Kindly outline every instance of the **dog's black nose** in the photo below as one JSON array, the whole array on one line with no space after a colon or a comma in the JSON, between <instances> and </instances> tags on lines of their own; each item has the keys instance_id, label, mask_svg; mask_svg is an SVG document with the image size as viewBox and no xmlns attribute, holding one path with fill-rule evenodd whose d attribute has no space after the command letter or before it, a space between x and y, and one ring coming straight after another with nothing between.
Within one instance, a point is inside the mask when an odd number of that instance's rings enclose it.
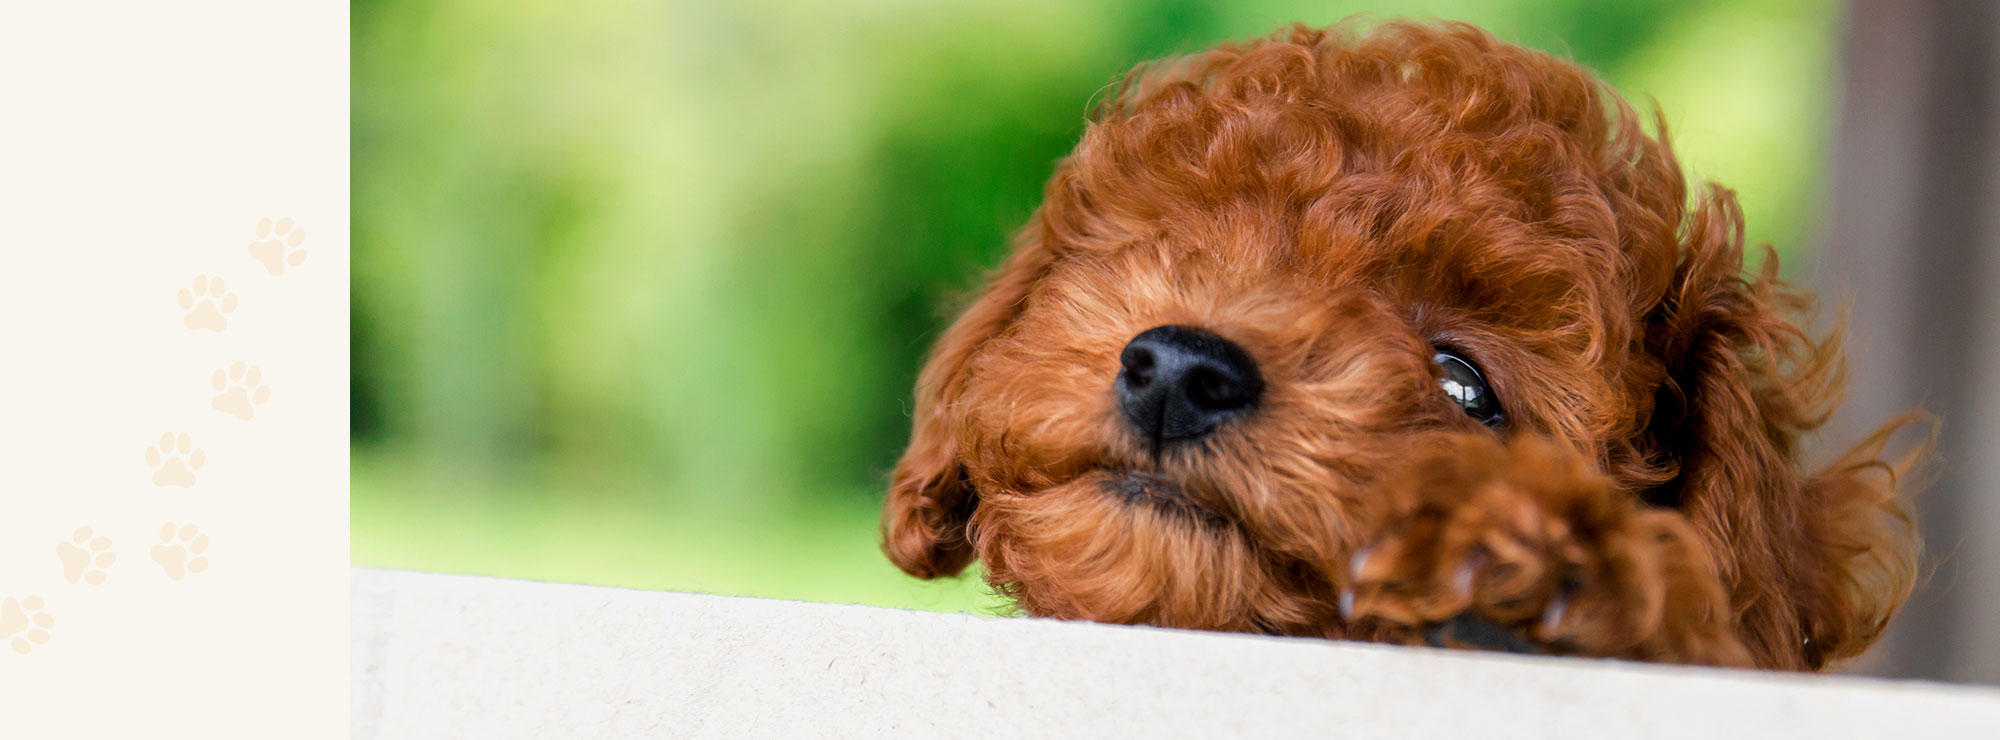
<instances>
[{"instance_id":1,"label":"dog's black nose","mask_svg":"<svg viewBox=\"0 0 2000 740\"><path fill-rule=\"evenodd\" d=\"M1154 443L1199 437L1223 423L1245 413L1257 403L1262 390L1262 380L1253 361L1242 348L1217 335L1192 328L1171 325L1149 329L1131 340L1121 353L1122 369L1115 384L1122 413L1135 430Z\"/></svg>"}]
</instances>

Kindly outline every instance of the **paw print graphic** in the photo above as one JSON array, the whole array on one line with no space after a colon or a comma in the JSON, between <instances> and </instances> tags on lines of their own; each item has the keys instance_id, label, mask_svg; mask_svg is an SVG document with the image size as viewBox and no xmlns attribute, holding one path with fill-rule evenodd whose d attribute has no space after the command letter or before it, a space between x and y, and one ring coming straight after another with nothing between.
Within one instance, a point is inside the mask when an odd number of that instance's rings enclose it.
<instances>
[{"instance_id":1,"label":"paw print graphic","mask_svg":"<svg viewBox=\"0 0 2000 740\"><path fill-rule=\"evenodd\" d=\"M223 278L204 276L195 277L191 288L182 288L178 294L178 304L185 313L183 324L190 329L205 329L219 332L227 328L226 314L233 312L238 300L235 294L225 292Z\"/></svg>"},{"instance_id":2,"label":"paw print graphic","mask_svg":"<svg viewBox=\"0 0 2000 740\"><path fill-rule=\"evenodd\" d=\"M56 550L62 565L64 577L68 583L86 582L91 585L102 585L108 576L105 570L115 562L116 554L109 551L111 540L103 536L94 536L91 527L85 526L79 528L68 541L57 543Z\"/></svg>"},{"instance_id":3,"label":"paw print graphic","mask_svg":"<svg viewBox=\"0 0 2000 740\"><path fill-rule=\"evenodd\" d=\"M151 558L162 566L170 580L181 581L187 574L203 572L209 562L203 554L208 546L208 535L201 534L197 525L187 524L177 527L172 521L163 525L160 534L160 544L150 547Z\"/></svg>"},{"instance_id":4,"label":"paw print graphic","mask_svg":"<svg viewBox=\"0 0 2000 740\"><path fill-rule=\"evenodd\" d=\"M212 405L215 409L232 415L242 420L253 419L256 407L265 403L270 395L270 388L261 384L261 374L258 368L240 361L235 363L226 370L216 370L212 377L212 385L220 393L213 398Z\"/></svg>"},{"instance_id":5,"label":"paw print graphic","mask_svg":"<svg viewBox=\"0 0 2000 740\"><path fill-rule=\"evenodd\" d=\"M206 460L204 451L194 447L191 436L185 433L164 433L155 446L150 446L144 454L148 466L154 468L152 482L157 486L192 487L196 481L193 471L200 468Z\"/></svg>"},{"instance_id":6,"label":"paw print graphic","mask_svg":"<svg viewBox=\"0 0 2000 740\"><path fill-rule=\"evenodd\" d=\"M14 651L20 654L28 654L34 646L48 643L50 638L48 630L53 627L54 619L44 611L44 600L39 596L32 595L18 600L12 596L0 600L0 639L7 639Z\"/></svg>"},{"instance_id":7,"label":"paw print graphic","mask_svg":"<svg viewBox=\"0 0 2000 740\"><path fill-rule=\"evenodd\" d=\"M304 229L296 228L291 218L284 218L274 222L268 218L259 221L256 231L257 240L249 245L249 254L266 268L272 276L282 275L287 265L295 267L303 264L307 257L306 251L300 248L305 239Z\"/></svg>"}]
</instances>

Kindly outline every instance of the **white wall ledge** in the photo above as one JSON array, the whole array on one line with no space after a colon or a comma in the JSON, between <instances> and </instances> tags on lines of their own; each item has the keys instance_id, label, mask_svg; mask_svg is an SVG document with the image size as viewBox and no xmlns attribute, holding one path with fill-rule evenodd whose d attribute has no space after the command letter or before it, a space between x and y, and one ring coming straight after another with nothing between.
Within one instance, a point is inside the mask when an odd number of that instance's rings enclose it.
<instances>
[{"instance_id":1,"label":"white wall ledge","mask_svg":"<svg viewBox=\"0 0 2000 740\"><path fill-rule=\"evenodd\" d=\"M861 607L538 583L357 568L352 571L352 729L355 738L722 736L809 737L1189 737L1307 735L1353 738L1982 738L2000 738L2000 690L1929 683L1682 668L1632 663L1525 657L1026 619L1002 619Z\"/></svg>"}]
</instances>

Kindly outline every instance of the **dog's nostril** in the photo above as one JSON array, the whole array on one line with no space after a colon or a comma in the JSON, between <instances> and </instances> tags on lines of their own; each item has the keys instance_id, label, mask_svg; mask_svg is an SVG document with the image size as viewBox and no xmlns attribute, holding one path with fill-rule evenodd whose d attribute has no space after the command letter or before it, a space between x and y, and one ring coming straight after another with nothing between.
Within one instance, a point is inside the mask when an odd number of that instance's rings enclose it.
<instances>
[{"instance_id":1,"label":"dog's nostril","mask_svg":"<svg viewBox=\"0 0 2000 740\"><path fill-rule=\"evenodd\" d=\"M1122 373L1127 383L1136 388L1148 385L1153 379L1156 367L1156 361L1152 351L1144 347L1129 345L1121 356L1123 368Z\"/></svg>"},{"instance_id":2,"label":"dog's nostril","mask_svg":"<svg viewBox=\"0 0 2000 740\"><path fill-rule=\"evenodd\" d=\"M1240 347L1213 333L1180 326L1161 326L1142 333L1129 342L1120 357L1123 366L1115 384L1120 407L1128 423L1154 443L1200 436L1249 410L1257 402L1262 390L1261 376L1247 353Z\"/></svg>"},{"instance_id":3,"label":"dog's nostril","mask_svg":"<svg viewBox=\"0 0 2000 740\"><path fill-rule=\"evenodd\" d=\"M1211 367L1197 367L1191 375L1189 386L1189 398L1196 404L1208 409L1227 410L1241 408L1251 400L1244 392L1244 386L1234 379L1228 371Z\"/></svg>"}]
</instances>

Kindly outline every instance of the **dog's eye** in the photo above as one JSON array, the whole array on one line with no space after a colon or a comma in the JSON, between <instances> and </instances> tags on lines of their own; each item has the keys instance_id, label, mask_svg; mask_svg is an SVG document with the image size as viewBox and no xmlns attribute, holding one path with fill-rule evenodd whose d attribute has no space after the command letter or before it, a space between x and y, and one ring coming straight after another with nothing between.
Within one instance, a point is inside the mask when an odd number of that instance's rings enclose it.
<instances>
[{"instance_id":1,"label":"dog's eye","mask_svg":"<svg viewBox=\"0 0 2000 740\"><path fill-rule=\"evenodd\" d=\"M1504 415L1497 400L1478 369L1469 361L1454 351L1444 348L1437 348L1432 361L1443 369L1443 375L1440 381L1443 392L1461 407L1467 415L1491 428L1499 428L1504 422Z\"/></svg>"}]
</instances>

